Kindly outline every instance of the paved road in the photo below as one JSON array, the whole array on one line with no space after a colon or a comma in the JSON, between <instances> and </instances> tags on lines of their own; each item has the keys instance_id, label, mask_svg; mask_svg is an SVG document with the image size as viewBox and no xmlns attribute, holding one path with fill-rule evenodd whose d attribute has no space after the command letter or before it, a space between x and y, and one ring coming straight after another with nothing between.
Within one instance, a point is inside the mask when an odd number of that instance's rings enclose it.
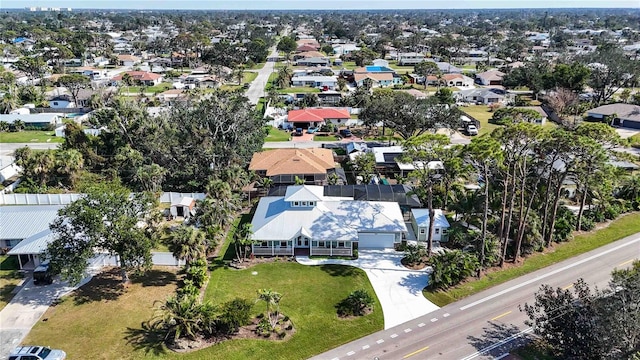
<instances>
[{"instance_id":1,"label":"paved road","mask_svg":"<svg viewBox=\"0 0 640 360\"><path fill-rule=\"evenodd\" d=\"M525 340L530 329L524 325L525 316L517 307L527 302L532 303L534 294L543 283L556 287L569 288L574 281L581 277L588 283L603 288L609 282L611 269L629 266L632 260L640 258L640 232L609 245L516 279L442 308L425 316L390 329L373 334L312 358L317 360L356 359L411 359L460 359L464 360L477 359L497 359Z\"/></svg>"},{"instance_id":2,"label":"paved road","mask_svg":"<svg viewBox=\"0 0 640 360\"><path fill-rule=\"evenodd\" d=\"M250 84L250 86L246 93L246 95L249 100L251 104L257 104L259 99L265 95L265 91L264 90L269 78L269 77L274 70L275 62L273 61L267 61L262 69L258 70L258 76ZM269 59L275 58L278 56L278 52L275 47L271 49L271 54L269 55Z\"/></svg>"}]
</instances>

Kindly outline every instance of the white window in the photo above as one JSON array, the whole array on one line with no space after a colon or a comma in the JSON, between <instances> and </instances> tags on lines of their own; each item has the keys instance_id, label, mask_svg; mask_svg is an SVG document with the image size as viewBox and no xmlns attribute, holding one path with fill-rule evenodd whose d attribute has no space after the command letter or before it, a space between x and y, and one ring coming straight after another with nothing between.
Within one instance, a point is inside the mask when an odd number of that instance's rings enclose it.
<instances>
[{"instance_id":1,"label":"white window","mask_svg":"<svg viewBox=\"0 0 640 360\"><path fill-rule=\"evenodd\" d=\"M440 231L440 228L435 228L434 231L435 231L435 235L439 235Z\"/></svg>"},{"instance_id":2,"label":"white window","mask_svg":"<svg viewBox=\"0 0 640 360\"><path fill-rule=\"evenodd\" d=\"M307 201L302 201L301 206L306 207L307 205Z\"/></svg>"},{"instance_id":3,"label":"white window","mask_svg":"<svg viewBox=\"0 0 640 360\"><path fill-rule=\"evenodd\" d=\"M420 230L420 234L425 234L426 233L426 229L425 228L421 228Z\"/></svg>"},{"instance_id":4,"label":"white window","mask_svg":"<svg viewBox=\"0 0 640 360\"><path fill-rule=\"evenodd\" d=\"M445 235L449 232L448 231L447 229L442 229L442 234Z\"/></svg>"},{"instance_id":5,"label":"white window","mask_svg":"<svg viewBox=\"0 0 640 360\"><path fill-rule=\"evenodd\" d=\"M260 244L261 247L268 247L268 242L266 241L262 241Z\"/></svg>"},{"instance_id":6,"label":"white window","mask_svg":"<svg viewBox=\"0 0 640 360\"><path fill-rule=\"evenodd\" d=\"M319 241L318 243L318 247L325 247L325 242L323 241Z\"/></svg>"},{"instance_id":7,"label":"white window","mask_svg":"<svg viewBox=\"0 0 640 360\"><path fill-rule=\"evenodd\" d=\"M299 202L298 201L294 201L293 204L294 207L298 207L299 206Z\"/></svg>"},{"instance_id":8,"label":"white window","mask_svg":"<svg viewBox=\"0 0 640 360\"><path fill-rule=\"evenodd\" d=\"M345 242L341 241L339 242L338 243L338 247L342 248L345 247Z\"/></svg>"},{"instance_id":9,"label":"white window","mask_svg":"<svg viewBox=\"0 0 640 360\"><path fill-rule=\"evenodd\" d=\"M310 201L309 204L309 206L315 206L315 202L314 201Z\"/></svg>"},{"instance_id":10,"label":"white window","mask_svg":"<svg viewBox=\"0 0 640 360\"><path fill-rule=\"evenodd\" d=\"M280 247L286 248L287 247L288 243L287 241L280 241Z\"/></svg>"}]
</instances>

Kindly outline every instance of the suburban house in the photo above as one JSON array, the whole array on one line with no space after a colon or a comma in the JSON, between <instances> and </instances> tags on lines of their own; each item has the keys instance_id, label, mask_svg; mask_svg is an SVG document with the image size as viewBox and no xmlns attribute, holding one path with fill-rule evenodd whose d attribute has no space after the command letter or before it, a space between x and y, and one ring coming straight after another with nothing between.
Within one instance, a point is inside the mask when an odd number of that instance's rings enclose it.
<instances>
[{"instance_id":1,"label":"suburban house","mask_svg":"<svg viewBox=\"0 0 640 360\"><path fill-rule=\"evenodd\" d=\"M302 44L304 45L301 45L296 48L296 52L303 52L314 51L318 50L318 48L314 46L306 44Z\"/></svg>"},{"instance_id":2,"label":"suburban house","mask_svg":"<svg viewBox=\"0 0 640 360\"><path fill-rule=\"evenodd\" d=\"M322 88L326 87L329 89L335 89L337 86L337 78L334 76L296 76L291 78L292 86L297 87L305 87L305 86L317 88Z\"/></svg>"},{"instance_id":3,"label":"suburban house","mask_svg":"<svg viewBox=\"0 0 640 360\"><path fill-rule=\"evenodd\" d=\"M342 94L341 93L337 91L333 91L329 90L330 91L324 91L317 94L320 105L327 106L338 106L342 98Z\"/></svg>"},{"instance_id":4,"label":"suburban house","mask_svg":"<svg viewBox=\"0 0 640 360\"><path fill-rule=\"evenodd\" d=\"M525 106L521 107L516 107L519 109L527 109L536 111L539 115L539 117L534 119L532 123L543 125L545 124L548 118L548 114L546 112L542 107L538 106Z\"/></svg>"},{"instance_id":5,"label":"suburban house","mask_svg":"<svg viewBox=\"0 0 640 360\"><path fill-rule=\"evenodd\" d=\"M137 71L127 71L116 76L112 78L112 81L119 83L122 82L122 77L123 79L124 74L129 74L136 83L141 84L147 86L153 86L157 85L161 83L163 79L162 75L149 72Z\"/></svg>"},{"instance_id":6,"label":"suburban house","mask_svg":"<svg viewBox=\"0 0 640 360\"><path fill-rule=\"evenodd\" d=\"M61 118L65 115L61 113L40 113L38 114L0 114L0 120L7 123L11 125L17 120L21 120L26 127L32 127L45 129L49 128L53 129L57 125L62 122Z\"/></svg>"},{"instance_id":7,"label":"suburban house","mask_svg":"<svg viewBox=\"0 0 640 360\"><path fill-rule=\"evenodd\" d=\"M490 89L482 88L476 88L474 89L470 89L458 91L455 95L459 102L460 101L481 104L501 103L505 101L505 97L495 92Z\"/></svg>"},{"instance_id":8,"label":"suburban house","mask_svg":"<svg viewBox=\"0 0 640 360\"><path fill-rule=\"evenodd\" d=\"M373 65L373 66L380 67L384 67L389 68L389 63L387 60L381 59L375 59L372 61Z\"/></svg>"},{"instance_id":9,"label":"suburban house","mask_svg":"<svg viewBox=\"0 0 640 360\"><path fill-rule=\"evenodd\" d=\"M640 106L629 104L618 103L616 104L610 104L601 106L587 111L588 117L605 120L612 125L638 129L640 129Z\"/></svg>"},{"instance_id":10,"label":"suburban house","mask_svg":"<svg viewBox=\"0 0 640 360\"><path fill-rule=\"evenodd\" d=\"M464 75L457 73L452 74L444 74L439 77L437 76L431 75L427 77L427 84L430 85L436 86L439 84L444 86L453 87L462 87L460 88L474 87L474 80Z\"/></svg>"},{"instance_id":11,"label":"suburban house","mask_svg":"<svg viewBox=\"0 0 640 360\"><path fill-rule=\"evenodd\" d=\"M411 209L411 225L416 236L416 240L419 242L428 240L429 225L430 221L428 209ZM434 222L433 241L442 242L448 241L448 230L450 225L441 209L434 209Z\"/></svg>"},{"instance_id":12,"label":"suburban house","mask_svg":"<svg viewBox=\"0 0 640 360\"><path fill-rule=\"evenodd\" d=\"M347 55L355 51L356 51L360 50L360 46L359 48L356 44L335 44L337 45L333 45L333 51L335 55L339 56L343 55Z\"/></svg>"},{"instance_id":13,"label":"suburban house","mask_svg":"<svg viewBox=\"0 0 640 360\"><path fill-rule=\"evenodd\" d=\"M323 193L325 197L346 197L362 201L382 201L398 203L403 212L407 212L412 208L421 208L422 204L417 196L413 191L413 186L406 184L385 185L383 184L358 184L356 185L325 185ZM277 186L269 189L268 196L285 196L287 186Z\"/></svg>"},{"instance_id":14,"label":"suburban house","mask_svg":"<svg viewBox=\"0 0 640 360\"><path fill-rule=\"evenodd\" d=\"M506 73L496 70L491 70L476 74L476 82L482 85L488 86L491 85L502 85L503 78Z\"/></svg>"},{"instance_id":15,"label":"suburban house","mask_svg":"<svg viewBox=\"0 0 640 360\"><path fill-rule=\"evenodd\" d=\"M182 89L169 89L157 95L157 97L161 102L168 103L179 101L187 100L187 93Z\"/></svg>"},{"instance_id":16,"label":"suburban house","mask_svg":"<svg viewBox=\"0 0 640 360\"><path fill-rule=\"evenodd\" d=\"M298 53L293 55L293 60L295 61L303 59L312 58L323 58L327 56L323 53L318 51L306 51L304 52Z\"/></svg>"},{"instance_id":17,"label":"suburban house","mask_svg":"<svg viewBox=\"0 0 640 360\"><path fill-rule=\"evenodd\" d=\"M398 65L403 66L410 66L415 65L423 61L425 61L426 58L425 58L424 54L412 52L409 52L405 53L399 53L397 56L397 61Z\"/></svg>"},{"instance_id":18,"label":"suburban house","mask_svg":"<svg viewBox=\"0 0 640 360\"><path fill-rule=\"evenodd\" d=\"M403 146L389 146L387 147L374 147L367 150L374 154L377 172L385 175L392 174L397 174L401 176L404 176L417 168L422 168L423 164L413 163L405 163L398 161L398 158L402 156L404 152ZM441 161L434 160L427 163L428 169L443 171L444 167ZM350 157L358 156L357 153L351 153Z\"/></svg>"},{"instance_id":19,"label":"suburban house","mask_svg":"<svg viewBox=\"0 0 640 360\"><path fill-rule=\"evenodd\" d=\"M179 217L183 217L186 221L193 215L195 215L195 208L196 200L192 197L181 197L171 202L170 209L170 215L174 218Z\"/></svg>"},{"instance_id":20,"label":"suburban house","mask_svg":"<svg viewBox=\"0 0 640 360\"><path fill-rule=\"evenodd\" d=\"M399 205L394 202L361 201L346 197L337 197L325 196L323 187L317 186L300 185L288 187L284 196L270 196L261 198L252 221L253 235L252 254L260 256L293 256L297 252L311 255L352 256L355 249L372 248L391 248L402 241L403 236L408 231Z\"/></svg>"},{"instance_id":21,"label":"suburban house","mask_svg":"<svg viewBox=\"0 0 640 360\"><path fill-rule=\"evenodd\" d=\"M321 148L297 149L284 149L267 150L260 152L255 152L249 165L249 170L254 171L258 176L271 179L274 185L291 185L296 183L296 178L304 180L306 184L323 185L327 183L328 174L334 172L336 168L332 150Z\"/></svg>"},{"instance_id":22,"label":"suburban house","mask_svg":"<svg viewBox=\"0 0 640 360\"><path fill-rule=\"evenodd\" d=\"M77 67L77 68L69 70L69 73L74 73L83 75L88 77L92 80L98 81L101 80L108 80L108 70L104 69L99 69L91 67Z\"/></svg>"},{"instance_id":23,"label":"suburban house","mask_svg":"<svg viewBox=\"0 0 640 360\"><path fill-rule=\"evenodd\" d=\"M50 237L49 225L56 219L59 210L63 208L63 205L15 205L0 207L0 244L0 248L9 249L8 255L17 255L20 267L20 269L32 269L38 266L42 260L40 256L45 249L48 241L42 241L43 238Z\"/></svg>"},{"instance_id":24,"label":"suburban house","mask_svg":"<svg viewBox=\"0 0 640 360\"><path fill-rule=\"evenodd\" d=\"M301 66L331 66L331 62L329 58L327 57L322 56L320 57L315 57L299 58L301 59L295 61L296 65Z\"/></svg>"},{"instance_id":25,"label":"suburban house","mask_svg":"<svg viewBox=\"0 0 640 360\"><path fill-rule=\"evenodd\" d=\"M127 54L121 54L117 56L119 66L133 66L140 63L140 58L136 56Z\"/></svg>"},{"instance_id":26,"label":"suburban house","mask_svg":"<svg viewBox=\"0 0 640 360\"><path fill-rule=\"evenodd\" d=\"M62 95L57 95L53 97L48 100L49 106L50 108L57 109L73 108L75 105L71 96L64 94Z\"/></svg>"},{"instance_id":27,"label":"suburban house","mask_svg":"<svg viewBox=\"0 0 640 360\"><path fill-rule=\"evenodd\" d=\"M405 92L413 96L417 99L425 99L427 98L427 94L426 93L416 89L411 88L413 89L408 89L398 90L404 92Z\"/></svg>"},{"instance_id":28,"label":"suburban house","mask_svg":"<svg viewBox=\"0 0 640 360\"><path fill-rule=\"evenodd\" d=\"M364 86L366 79L370 79L372 87L386 87L394 85L395 82L400 83L402 79L398 77L398 81L394 79L394 74L387 72L379 72L375 73L368 72L364 73L354 73L354 81L358 87Z\"/></svg>"},{"instance_id":29,"label":"suburban house","mask_svg":"<svg viewBox=\"0 0 640 360\"><path fill-rule=\"evenodd\" d=\"M303 108L305 109L291 110L288 113L287 122L291 124L293 128L303 128L321 126L321 125L331 123L337 125L343 125L347 123L347 121L351 119L349 111L345 108Z\"/></svg>"}]
</instances>

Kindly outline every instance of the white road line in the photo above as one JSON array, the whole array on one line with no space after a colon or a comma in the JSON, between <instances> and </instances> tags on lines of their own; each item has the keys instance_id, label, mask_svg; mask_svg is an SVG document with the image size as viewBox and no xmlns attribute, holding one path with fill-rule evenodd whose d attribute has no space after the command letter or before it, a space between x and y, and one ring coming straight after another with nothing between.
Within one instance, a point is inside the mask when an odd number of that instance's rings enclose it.
<instances>
[{"instance_id":1,"label":"white road line","mask_svg":"<svg viewBox=\"0 0 640 360\"><path fill-rule=\"evenodd\" d=\"M427 325L425 323L421 323L417 325L419 326L417 327L423 327Z\"/></svg>"},{"instance_id":2,"label":"white road line","mask_svg":"<svg viewBox=\"0 0 640 360\"><path fill-rule=\"evenodd\" d=\"M336 357L337 358L330 359L333 360L340 360L340 359Z\"/></svg>"},{"instance_id":3,"label":"white road line","mask_svg":"<svg viewBox=\"0 0 640 360\"><path fill-rule=\"evenodd\" d=\"M383 339L380 339L376 341L377 344L381 344L385 342L384 341Z\"/></svg>"},{"instance_id":4,"label":"white road line","mask_svg":"<svg viewBox=\"0 0 640 360\"><path fill-rule=\"evenodd\" d=\"M410 332L413 330L410 328L408 328L403 331L406 333Z\"/></svg>"},{"instance_id":5,"label":"white road line","mask_svg":"<svg viewBox=\"0 0 640 360\"><path fill-rule=\"evenodd\" d=\"M506 338L483 349L479 350L479 351L459 360L469 360L473 359L490 351L512 341L520 337L525 334L530 333L534 330L530 327L520 332Z\"/></svg>"},{"instance_id":6,"label":"white road line","mask_svg":"<svg viewBox=\"0 0 640 360\"><path fill-rule=\"evenodd\" d=\"M444 315L443 313L443 317L445 317L445 318L451 315L449 313L445 313Z\"/></svg>"},{"instance_id":7,"label":"white road line","mask_svg":"<svg viewBox=\"0 0 640 360\"><path fill-rule=\"evenodd\" d=\"M395 334L390 335L391 338L395 338L399 336L398 335L394 333Z\"/></svg>"},{"instance_id":8,"label":"white road line","mask_svg":"<svg viewBox=\"0 0 640 360\"><path fill-rule=\"evenodd\" d=\"M365 346L362 346L362 350L365 350L369 348L371 346L367 345L363 345Z\"/></svg>"},{"instance_id":9,"label":"white road line","mask_svg":"<svg viewBox=\"0 0 640 360\"><path fill-rule=\"evenodd\" d=\"M438 321L438 319L437 318L433 318L429 321L434 322Z\"/></svg>"},{"instance_id":10,"label":"white road line","mask_svg":"<svg viewBox=\"0 0 640 360\"><path fill-rule=\"evenodd\" d=\"M615 247L591 256L563 267L536 277L527 281L520 283L512 287L493 294L484 298L464 306L459 309L464 310L501 296L507 293L540 280L564 271L607 254L618 250L624 247L640 242L640 237L639 237L627 243L619 245Z\"/></svg>"},{"instance_id":11,"label":"white road line","mask_svg":"<svg viewBox=\"0 0 640 360\"><path fill-rule=\"evenodd\" d=\"M494 359L495 360L500 360L510 355L508 354L510 353L505 353L501 355Z\"/></svg>"},{"instance_id":12,"label":"white road line","mask_svg":"<svg viewBox=\"0 0 640 360\"><path fill-rule=\"evenodd\" d=\"M351 351L347 353L347 356L351 356L355 354L355 352L353 351Z\"/></svg>"}]
</instances>

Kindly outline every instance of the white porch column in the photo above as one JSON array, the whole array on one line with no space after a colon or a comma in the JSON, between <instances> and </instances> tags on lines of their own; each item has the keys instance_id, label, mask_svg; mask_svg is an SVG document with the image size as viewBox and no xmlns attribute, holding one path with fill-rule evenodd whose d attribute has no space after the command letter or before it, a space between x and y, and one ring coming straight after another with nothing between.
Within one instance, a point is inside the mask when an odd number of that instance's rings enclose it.
<instances>
[{"instance_id":1,"label":"white porch column","mask_svg":"<svg viewBox=\"0 0 640 360\"><path fill-rule=\"evenodd\" d=\"M333 256L333 246L332 248L333 241L331 241L330 244L330 256Z\"/></svg>"},{"instance_id":2,"label":"white porch column","mask_svg":"<svg viewBox=\"0 0 640 360\"><path fill-rule=\"evenodd\" d=\"M23 266L21 261L21 257L18 253L18 255L15 255L18 257L20 269L22 269Z\"/></svg>"}]
</instances>

